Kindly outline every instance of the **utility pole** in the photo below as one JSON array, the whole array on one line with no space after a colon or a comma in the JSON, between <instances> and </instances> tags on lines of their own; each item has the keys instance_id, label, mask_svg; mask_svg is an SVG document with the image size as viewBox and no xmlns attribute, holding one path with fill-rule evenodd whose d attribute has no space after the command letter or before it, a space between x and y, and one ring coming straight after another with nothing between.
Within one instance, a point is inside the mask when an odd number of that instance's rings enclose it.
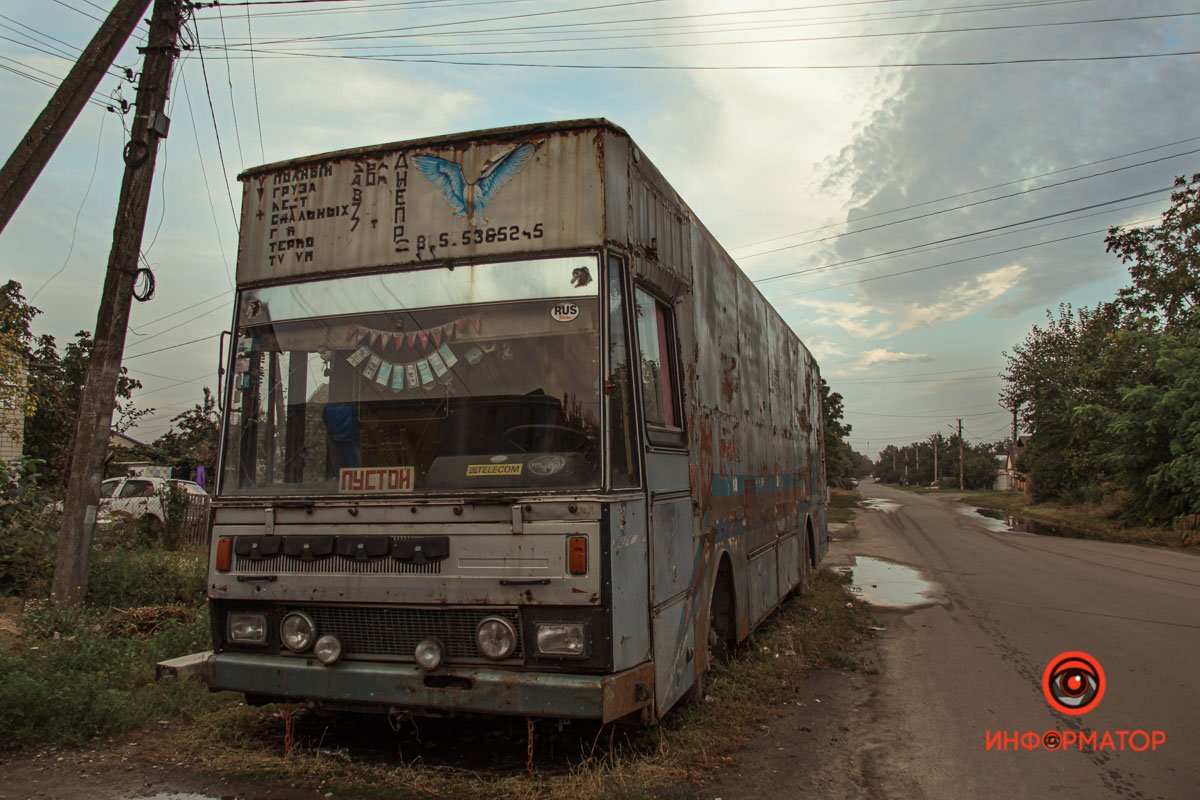
<instances>
[{"instance_id":1,"label":"utility pole","mask_svg":"<svg viewBox=\"0 0 1200 800\"><path fill-rule=\"evenodd\" d=\"M136 112L130 140L124 151L126 167L119 197L113 238L90 357L87 366L73 442L65 506L52 589L57 606L76 606L86 594L89 564L102 469L106 455L138 261L152 185L159 140L167 135L168 121L164 112L182 19L180 0L155 0L142 71L136 95Z\"/></svg>"},{"instance_id":2,"label":"utility pole","mask_svg":"<svg viewBox=\"0 0 1200 800\"><path fill-rule=\"evenodd\" d=\"M960 491L965 490L965 472L964 449L964 444L962 436L962 421L960 417L958 421L959 459L959 475Z\"/></svg>"},{"instance_id":3,"label":"utility pole","mask_svg":"<svg viewBox=\"0 0 1200 800\"><path fill-rule=\"evenodd\" d=\"M0 232L4 229L52 156L149 6L150 0L119 0L96 34L0 171Z\"/></svg>"},{"instance_id":4,"label":"utility pole","mask_svg":"<svg viewBox=\"0 0 1200 800\"><path fill-rule=\"evenodd\" d=\"M939 487L940 485L940 475L938 469L938 435L936 434L930 438L933 450L933 477L934 481L939 481Z\"/></svg>"}]
</instances>

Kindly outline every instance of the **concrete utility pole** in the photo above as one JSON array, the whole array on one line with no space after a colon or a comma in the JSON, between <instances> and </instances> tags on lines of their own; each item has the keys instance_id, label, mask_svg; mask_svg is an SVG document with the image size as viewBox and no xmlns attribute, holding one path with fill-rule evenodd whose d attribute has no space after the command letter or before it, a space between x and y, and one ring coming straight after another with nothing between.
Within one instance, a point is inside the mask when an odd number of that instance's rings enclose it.
<instances>
[{"instance_id":1,"label":"concrete utility pole","mask_svg":"<svg viewBox=\"0 0 1200 800\"><path fill-rule=\"evenodd\" d=\"M931 442L933 451L933 477L934 481L939 481L940 485L940 477L938 469L938 438L936 434L931 438Z\"/></svg>"},{"instance_id":2,"label":"concrete utility pole","mask_svg":"<svg viewBox=\"0 0 1200 800\"><path fill-rule=\"evenodd\" d=\"M164 112L174 60L178 54L176 43L182 20L180 0L155 0L142 73L136 96L136 112L130 140L124 152L126 167L119 197L112 244L95 331L94 344L87 366L74 438L62 526L52 587L57 606L76 606L86 594L90 553L103 465L105 460L138 262L160 138L166 137L168 122Z\"/></svg>"},{"instance_id":3,"label":"concrete utility pole","mask_svg":"<svg viewBox=\"0 0 1200 800\"><path fill-rule=\"evenodd\" d=\"M962 421L960 417L958 421L959 459L959 475L960 491L965 490L965 471L964 448L964 444L962 436Z\"/></svg>"},{"instance_id":4,"label":"concrete utility pole","mask_svg":"<svg viewBox=\"0 0 1200 800\"><path fill-rule=\"evenodd\" d=\"M0 171L0 233L4 229L74 122L149 6L150 0L119 0L96 34Z\"/></svg>"}]
</instances>

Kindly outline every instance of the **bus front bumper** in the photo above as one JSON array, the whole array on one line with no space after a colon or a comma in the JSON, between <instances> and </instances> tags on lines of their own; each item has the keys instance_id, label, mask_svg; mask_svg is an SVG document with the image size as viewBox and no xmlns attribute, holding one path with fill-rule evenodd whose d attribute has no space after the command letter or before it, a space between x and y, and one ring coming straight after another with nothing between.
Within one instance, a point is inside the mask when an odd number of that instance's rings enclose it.
<instances>
[{"instance_id":1,"label":"bus front bumper","mask_svg":"<svg viewBox=\"0 0 1200 800\"><path fill-rule=\"evenodd\" d=\"M310 659L238 653L211 654L201 677L213 688L275 699L373 707L382 710L420 710L547 717L598 719L607 723L641 711L645 721L651 721L653 708L654 667L649 662L613 675L578 675L468 667L443 668L428 674L412 664L343 661L329 667Z\"/></svg>"}]
</instances>

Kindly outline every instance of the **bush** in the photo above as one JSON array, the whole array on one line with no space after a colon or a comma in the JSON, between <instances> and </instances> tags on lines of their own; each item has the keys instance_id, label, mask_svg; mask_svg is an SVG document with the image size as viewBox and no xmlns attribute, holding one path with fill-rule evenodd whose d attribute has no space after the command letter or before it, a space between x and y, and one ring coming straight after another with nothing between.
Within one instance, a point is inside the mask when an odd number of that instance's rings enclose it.
<instances>
[{"instance_id":1,"label":"bush","mask_svg":"<svg viewBox=\"0 0 1200 800\"><path fill-rule=\"evenodd\" d=\"M78 743L92 737L132 729L150 720L175 715L188 716L218 703L200 683L184 681L160 685L154 683L154 662L210 647L206 611L198 609L192 622L167 621L149 638L129 638L109 635L104 632L106 616L93 609L69 612L48 608L23 614L19 622L24 637L21 646L10 652L0 651L0 729L5 730L0 749L13 749L47 743Z\"/></svg>"},{"instance_id":2,"label":"bush","mask_svg":"<svg viewBox=\"0 0 1200 800\"><path fill-rule=\"evenodd\" d=\"M153 549L93 551L88 588L87 603L102 608L126 608L142 606L183 604L193 606L203 601L205 588L207 564L204 554L194 551L177 552Z\"/></svg>"}]
</instances>

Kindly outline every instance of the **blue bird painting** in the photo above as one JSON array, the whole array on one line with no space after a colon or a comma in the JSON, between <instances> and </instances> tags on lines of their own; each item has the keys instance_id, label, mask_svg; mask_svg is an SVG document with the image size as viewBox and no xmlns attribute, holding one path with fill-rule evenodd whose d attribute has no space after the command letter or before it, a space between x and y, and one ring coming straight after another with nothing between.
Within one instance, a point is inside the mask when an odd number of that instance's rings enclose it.
<instances>
[{"instance_id":1,"label":"blue bird painting","mask_svg":"<svg viewBox=\"0 0 1200 800\"><path fill-rule=\"evenodd\" d=\"M536 149L536 142L527 142L504 152L486 162L475 181L467 181L460 164L429 154L419 154L412 157L412 162L427 179L440 190L458 217L466 217L473 223L484 222L483 211L502 187L523 168Z\"/></svg>"}]
</instances>

